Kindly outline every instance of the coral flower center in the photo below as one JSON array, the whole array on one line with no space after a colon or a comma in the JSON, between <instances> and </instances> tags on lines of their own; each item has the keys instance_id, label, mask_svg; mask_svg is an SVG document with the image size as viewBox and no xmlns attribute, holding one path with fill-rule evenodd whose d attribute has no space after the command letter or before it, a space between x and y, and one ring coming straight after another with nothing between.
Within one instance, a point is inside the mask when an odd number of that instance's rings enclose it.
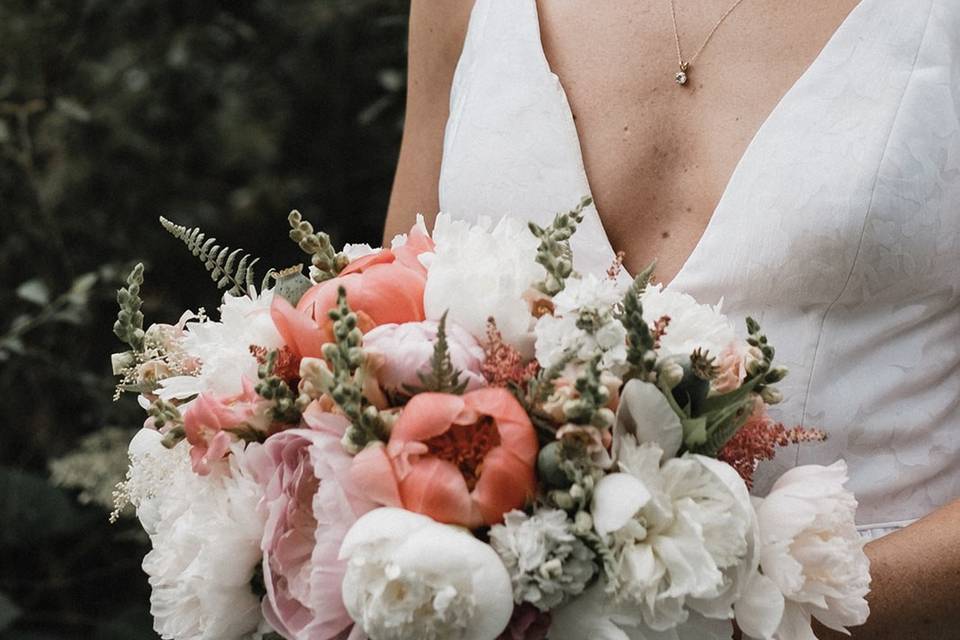
<instances>
[{"instance_id":1,"label":"coral flower center","mask_svg":"<svg viewBox=\"0 0 960 640\"><path fill-rule=\"evenodd\" d=\"M453 425L444 433L424 441L430 453L436 457L456 465L463 476L470 491L474 489L482 472L483 462L487 454L493 449L500 445L500 438L494 419L485 416L477 422L465 425Z\"/></svg>"}]
</instances>

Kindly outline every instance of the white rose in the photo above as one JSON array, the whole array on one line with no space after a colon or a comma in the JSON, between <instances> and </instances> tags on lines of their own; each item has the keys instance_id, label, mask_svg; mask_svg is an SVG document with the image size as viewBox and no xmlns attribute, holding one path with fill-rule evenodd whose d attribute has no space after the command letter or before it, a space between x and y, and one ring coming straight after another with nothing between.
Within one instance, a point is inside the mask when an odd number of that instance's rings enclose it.
<instances>
[{"instance_id":1,"label":"white rose","mask_svg":"<svg viewBox=\"0 0 960 640\"><path fill-rule=\"evenodd\" d=\"M543 267L535 262L538 242L522 222L513 218L504 218L493 227L488 220L477 225L451 220L449 216L440 214L432 234L436 246L434 253L421 256L422 262L429 267L424 296L424 305L427 319L438 320L446 311L450 320L465 328L477 339L485 339L488 318L493 317L505 341L526 356L532 355L534 319L523 294L546 275Z\"/></svg>"},{"instance_id":2,"label":"white rose","mask_svg":"<svg viewBox=\"0 0 960 640\"><path fill-rule=\"evenodd\" d=\"M797 467L786 472L774 485L767 498L759 502L757 509L761 543L760 562L763 574L774 582L786 599L782 623L773 637L777 640L816 640L810 628L811 615L829 628L843 632L845 627L863 624L869 615L869 608L865 598L870 585L869 561L863 550L864 541L857 532L854 519L857 503L853 495L843 487L847 477L846 463L839 461L827 467L812 465Z\"/></svg>"},{"instance_id":3,"label":"white rose","mask_svg":"<svg viewBox=\"0 0 960 640\"><path fill-rule=\"evenodd\" d=\"M373 510L360 518L348 532L341 547L340 556L349 562L342 586L344 603L350 616L372 640L400 640L410 638L426 640L494 640L508 625L513 609L513 593L509 574L495 551L464 529L437 523L428 517L401 509L385 507Z\"/></svg>"}]
</instances>

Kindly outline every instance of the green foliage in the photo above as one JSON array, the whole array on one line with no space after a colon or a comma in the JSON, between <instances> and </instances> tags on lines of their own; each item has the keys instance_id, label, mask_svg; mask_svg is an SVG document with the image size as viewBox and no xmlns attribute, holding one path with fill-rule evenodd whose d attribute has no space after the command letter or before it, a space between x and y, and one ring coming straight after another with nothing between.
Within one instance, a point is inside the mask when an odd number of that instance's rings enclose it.
<instances>
[{"instance_id":1,"label":"green foliage","mask_svg":"<svg viewBox=\"0 0 960 640\"><path fill-rule=\"evenodd\" d=\"M551 225L547 227L541 227L532 222L528 224L531 233L540 240L536 261L544 267L547 273L546 279L536 285L539 290L549 296L555 295L564 289L566 280L573 272L572 251L569 242L583 218L583 210L592 204L592 198L586 195L573 210L556 215Z\"/></svg>"},{"instance_id":2,"label":"green foliage","mask_svg":"<svg viewBox=\"0 0 960 640\"><path fill-rule=\"evenodd\" d=\"M279 353L276 349L267 353L266 360L258 369L259 382L254 389L263 398L273 403L269 411L269 415L273 421L285 424L298 424L302 415L297 403L297 395L284 380L275 374L275 370Z\"/></svg>"},{"instance_id":3,"label":"green foliage","mask_svg":"<svg viewBox=\"0 0 960 640\"><path fill-rule=\"evenodd\" d=\"M336 252L333 247L329 234L322 232L315 232L313 227L309 221L303 219L299 211L293 209L287 218L291 229L288 236L306 253L311 256L311 262L315 270L314 281L319 283L336 277L350 261L344 254Z\"/></svg>"},{"instance_id":4,"label":"green foliage","mask_svg":"<svg viewBox=\"0 0 960 640\"><path fill-rule=\"evenodd\" d=\"M609 392L601 382L600 357L597 356L583 368L575 383L577 398L567 403L564 409L567 419L574 424L591 425L601 429L612 426L612 413L605 408L610 401Z\"/></svg>"},{"instance_id":5,"label":"green foliage","mask_svg":"<svg viewBox=\"0 0 960 640\"><path fill-rule=\"evenodd\" d=\"M129 345L133 351L138 352L143 351L144 335L143 327L144 317L141 311L142 301L140 294L140 289L144 280L143 276L144 268L143 263L138 263L127 277L126 287L119 289L117 293L117 301L120 307L117 318L113 328L115 335L122 341Z\"/></svg>"},{"instance_id":6,"label":"green foliage","mask_svg":"<svg viewBox=\"0 0 960 640\"><path fill-rule=\"evenodd\" d=\"M163 227L172 235L183 242L195 257L200 259L219 289L230 287L228 293L234 296L249 295L254 288L255 273L254 267L260 258L253 258L242 250L216 244L216 238L208 237L198 228L188 228L175 224L161 216L160 221ZM269 272L262 282L262 288L267 288L271 274Z\"/></svg>"},{"instance_id":7,"label":"green foliage","mask_svg":"<svg viewBox=\"0 0 960 640\"><path fill-rule=\"evenodd\" d=\"M411 395L424 392L436 392L463 395L468 382L460 380L462 373L453 366L450 354L446 331L447 314L445 311L438 325L436 340L431 361L431 369L429 373L417 372L421 383L418 387L406 387L405 390Z\"/></svg>"},{"instance_id":8,"label":"green foliage","mask_svg":"<svg viewBox=\"0 0 960 640\"><path fill-rule=\"evenodd\" d=\"M318 373L320 389L331 397L351 423L344 437L344 446L349 452L356 453L372 442L386 440L388 429L383 417L375 406L370 405L363 393L363 373L364 355L362 349L362 334L358 326L357 316L349 309L345 288L339 287L337 307L328 313L333 321L334 342L324 345L323 352L326 363L321 364ZM325 369L328 362L331 369Z\"/></svg>"},{"instance_id":9,"label":"green foliage","mask_svg":"<svg viewBox=\"0 0 960 640\"><path fill-rule=\"evenodd\" d=\"M404 84L407 0L258 0L254 2L156 2L152 0L5 0L0 3L0 390L0 410L11 426L0 431L0 464L44 480L49 460L76 451L80 439L108 424L136 428L145 416L132 394L115 403L109 355L115 349L116 292L135 263L143 262L150 271L150 285L141 290L142 312L152 322L175 323L182 309L214 308L221 298L187 252L178 249L155 219L162 215L221 238L229 237L269 265L290 265L292 248L277 213L299 208L338 245L346 241L379 244L400 137ZM148 584L140 566L147 548L133 521L110 525L100 507L79 505L63 519L82 518L85 525L49 538L3 519L0 538L16 539L16 546L0 548L0 590L25 612L0 638L54 640L152 638Z\"/></svg>"},{"instance_id":10,"label":"green foliage","mask_svg":"<svg viewBox=\"0 0 960 640\"><path fill-rule=\"evenodd\" d=\"M630 377L638 378L649 381L654 376L656 363L656 355L654 351L655 339L646 320L644 319L641 298L648 284L656 263L653 263L637 275L624 298L621 321L627 332L627 361L631 368Z\"/></svg>"},{"instance_id":11,"label":"green foliage","mask_svg":"<svg viewBox=\"0 0 960 640\"><path fill-rule=\"evenodd\" d=\"M753 318L747 318L747 327L749 334L748 343L758 351L760 357L748 363L747 376L739 388L729 393L710 397L705 400L699 413L701 429L694 433L692 438L688 436L685 422L685 444L689 450L714 457L745 423L754 407L754 399L757 393L769 404L773 404L772 400L778 400L780 394L772 385L782 380L788 374L785 368L773 366L774 349L762 331L759 324Z\"/></svg>"}]
</instances>

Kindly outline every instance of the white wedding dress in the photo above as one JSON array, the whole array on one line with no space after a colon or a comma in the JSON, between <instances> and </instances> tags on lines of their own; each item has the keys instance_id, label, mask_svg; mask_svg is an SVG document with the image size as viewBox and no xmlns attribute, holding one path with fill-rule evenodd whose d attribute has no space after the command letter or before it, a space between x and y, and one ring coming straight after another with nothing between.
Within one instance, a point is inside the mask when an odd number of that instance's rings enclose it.
<instances>
[{"instance_id":1,"label":"white wedding dress","mask_svg":"<svg viewBox=\"0 0 960 640\"><path fill-rule=\"evenodd\" d=\"M869 536L909 523L960 495L960 0L862 0L760 128L738 165L699 244L669 287L690 293L703 303L723 302L723 309L740 324L747 313L756 316L777 348L777 359L791 371L781 387L788 399L774 409L786 423L820 427L830 434L827 442L783 449L775 461L762 465L756 492L763 495L772 479L793 465L847 460L859 502L858 523ZM441 211L463 219L509 214L545 223L590 192L581 157L578 134L559 78L551 72L542 48L535 0L477 0L453 83L439 189ZM574 239L575 263L580 272L604 272L615 257L596 210L591 208Z\"/></svg>"}]
</instances>

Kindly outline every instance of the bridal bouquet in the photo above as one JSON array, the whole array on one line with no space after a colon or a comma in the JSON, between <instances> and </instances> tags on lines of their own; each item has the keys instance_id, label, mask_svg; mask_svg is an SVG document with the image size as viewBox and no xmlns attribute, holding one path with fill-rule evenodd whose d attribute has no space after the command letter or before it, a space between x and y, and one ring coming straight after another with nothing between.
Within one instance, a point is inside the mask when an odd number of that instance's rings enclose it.
<instances>
[{"instance_id":1,"label":"bridal bouquet","mask_svg":"<svg viewBox=\"0 0 960 640\"><path fill-rule=\"evenodd\" d=\"M294 211L290 236L310 257L311 267L269 272L258 290L250 256L163 219L164 226L202 260L226 295L215 320L202 310L144 329L140 295L144 269L138 265L117 297L121 307L115 331L130 349L113 357L120 390L136 392L149 418L130 446L130 472L117 490L118 510L132 504L153 546L142 565L149 578L155 630L166 639L505 639L606 640L731 638L734 620L748 637L785 640L812 639L811 619L836 630L866 621L869 566L854 525L855 498L845 489L846 465L797 467L782 476L765 499L749 497L753 471L780 445L822 439L822 432L779 425L765 409L782 398L774 385L787 373L773 364L774 350L756 322L748 320L744 339L718 309L649 283L650 270L630 281L616 263L606 275L575 273L569 243L589 199L545 228L508 219L474 225L440 215L431 234L421 222L386 249L349 245L339 252Z\"/></svg>"}]
</instances>

